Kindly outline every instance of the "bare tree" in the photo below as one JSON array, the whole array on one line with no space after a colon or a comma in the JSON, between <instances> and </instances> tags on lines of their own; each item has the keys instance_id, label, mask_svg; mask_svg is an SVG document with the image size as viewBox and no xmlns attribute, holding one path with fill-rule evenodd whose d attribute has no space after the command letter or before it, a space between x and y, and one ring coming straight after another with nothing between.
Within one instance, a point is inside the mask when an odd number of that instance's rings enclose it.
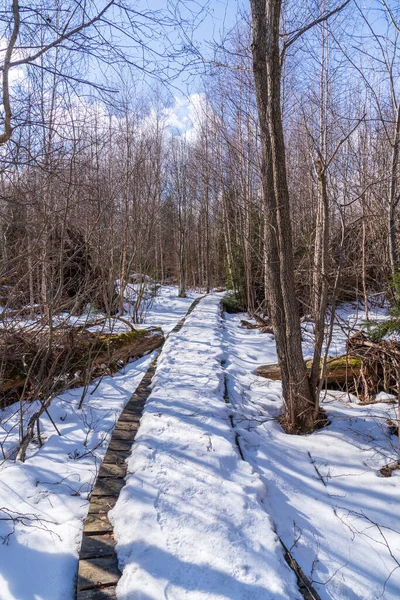
<instances>
[{"instance_id":1,"label":"bare tree","mask_svg":"<svg viewBox=\"0 0 400 600\"><path fill-rule=\"evenodd\" d=\"M267 281L270 310L276 338L278 359L281 368L283 392L287 412L288 424L291 428L300 428L309 431L313 429L316 417L315 389L311 388L302 353L300 323L295 288L293 251L288 182L286 170L286 158L281 107L281 72L282 60L280 37L281 2L272 0L251 0L253 37L252 46L254 79L260 126L260 133L262 148L262 175L263 193L269 229L265 240L267 263ZM282 49L283 54L304 33L339 10L336 10L322 16L294 33L286 40Z\"/></svg>"}]
</instances>

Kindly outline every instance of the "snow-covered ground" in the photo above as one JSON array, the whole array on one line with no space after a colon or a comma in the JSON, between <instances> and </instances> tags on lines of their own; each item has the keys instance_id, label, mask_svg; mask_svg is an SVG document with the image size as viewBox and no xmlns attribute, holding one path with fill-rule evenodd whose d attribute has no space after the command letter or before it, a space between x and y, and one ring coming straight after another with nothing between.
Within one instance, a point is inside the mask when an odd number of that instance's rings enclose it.
<instances>
[{"instance_id":1,"label":"snow-covered ground","mask_svg":"<svg viewBox=\"0 0 400 600\"><path fill-rule=\"evenodd\" d=\"M186 298L178 298L178 286L159 286L149 285L149 289L143 293L143 297L140 309L140 322L135 321L133 308L140 286L136 284L128 284L125 293L126 301L124 305L125 314L122 316L125 320L140 327L153 326L161 327L166 336L175 325L184 315L194 299L203 294L188 290ZM93 327L87 326L91 323L102 319L105 315L99 311L88 308L87 311L77 317L66 312L55 315L53 319L53 328L61 325L68 326L85 326L90 331L99 331L117 333L129 330L128 326L121 321L112 318ZM38 329L47 329L39 317L32 319L18 315L0 320L0 328L33 330ZM0 315L3 310L0 306Z\"/></svg>"},{"instance_id":2,"label":"snow-covered ground","mask_svg":"<svg viewBox=\"0 0 400 600\"><path fill-rule=\"evenodd\" d=\"M399 458L398 439L388 434L386 423L387 417L396 418L395 407L386 403L361 407L345 395L333 392L328 394L324 406L332 425L309 436L290 436L283 432L276 419L282 411L281 383L259 378L255 373L256 366L277 362L273 336L254 330L249 331L240 326L241 315L225 314L225 345L228 392L235 409L234 421L243 455L259 475L267 490L265 506L276 526L278 534L311 581L323 600L374 600L379 598L397 600L400 596L400 517L399 513L400 471L395 471L390 479L379 475L379 468ZM344 353L346 332L336 326L332 354ZM345 324L363 321L363 315L342 307L340 313ZM304 353L310 354L310 338L305 334Z\"/></svg>"},{"instance_id":3,"label":"snow-covered ground","mask_svg":"<svg viewBox=\"0 0 400 600\"><path fill-rule=\"evenodd\" d=\"M116 506L110 514L114 527L119 563L124 572L116 590L119 599L174 600L223 600L295 600L300 598L294 575L287 566L271 521L263 505L266 490L259 477L248 464L240 458L230 420L230 407L225 404L222 359L222 333L219 303L221 297L214 294L203 299L187 320L181 331L168 339L159 360L152 393L148 400L128 465L127 485L123 489Z\"/></svg>"},{"instance_id":4,"label":"snow-covered ground","mask_svg":"<svg viewBox=\"0 0 400 600\"><path fill-rule=\"evenodd\" d=\"M19 442L19 406L15 404L0 412L0 600L72 600L74 596L74 581L82 532L82 524L88 509L88 499L115 424L124 406L140 382L154 355L154 353L127 366L112 377L105 377L97 387L97 380L90 385L81 410L77 409L83 388L72 389L53 399L49 412L61 435L60 437L46 414L41 419L42 448L33 444L28 448L26 463L15 463L13 458ZM157 325L165 327L166 334L183 317L194 298L176 299L177 289L163 288L149 311L149 319L157 318ZM40 406L37 402L23 405L23 421L26 426L30 416Z\"/></svg>"},{"instance_id":5,"label":"snow-covered ground","mask_svg":"<svg viewBox=\"0 0 400 600\"><path fill-rule=\"evenodd\" d=\"M362 304L354 303L345 303L338 306L335 312L332 340L329 349L329 356L339 356L346 353L346 342L350 336L364 327L367 321L367 317L365 309ZM312 358L313 352L314 335L313 333L314 327L313 323L309 321L305 321L302 325L303 351L305 357ZM368 315L368 320L375 323L384 321L389 318L388 310L388 306L380 306L374 305L369 308ZM326 320L327 329L329 325L329 314ZM277 362L276 355L272 362Z\"/></svg>"},{"instance_id":6,"label":"snow-covered ground","mask_svg":"<svg viewBox=\"0 0 400 600\"><path fill-rule=\"evenodd\" d=\"M225 315L222 321L219 312L220 295L214 293L202 299L179 333L171 335L164 346L129 464L127 481L111 517L114 522L118 555L123 574L117 590L119 600L247 600L300 600L295 577L285 562L277 534L289 549L324 600L397 600L400 595L400 519L398 512L400 473L394 470L392 478L379 477L379 468L399 458L398 440L387 433L386 418L396 418L394 405L384 403L361 407L353 399L334 392L327 394L324 405L332 424L308 437L284 435L276 419L282 411L281 384L255 376L256 366L277 361L273 336L240 327L240 315ZM18 444L18 408L17 404L0 412L0 600L73 600L75 575L83 520L88 510L88 498L117 418L151 362L153 354L127 366L122 371L90 386L81 411L77 408L83 388L65 392L54 400L49 411L61 435L46 415L40 420L44 446L31 445L25 463L14 463L12 456ZM194 297L176 299L176 289L164 288L147 309L146 323L161 326L167 334L184 315ZM363 314L349 306L340 308L342 324L335 327L332 354L343 353L349 325L363 322ZM312 334L309 323L303 323L304 353L310 355ZM224 402L224 376L232 405ZM36 405L31 403L24 416L25 424ZM236 443L237 436L245 461L241 459Z\"/></svg>"},{"instance_id":7,"label":"snow-covered ground","mask_svg":"<svg viewBox=\"0 0 400 600\"><path fill-rule=\"evenodd\" d=\"M72 600L74 596L74 581L82 532L82 523L88 509L88 498L117 419L124 406L140 382L152 359L151 355L130 364L114 377L105 377L92 395L96 381L91 385L81 412L77 408L83 388L77 388L64 393L53 401L49 411L62 436L59 436L46 415L40 420L44 445L40 448L31 445L26 463L16 463L12 460L4 461L0 468L0 600ZM16 433L14 440L16 445L18 439ZM9 445L12 437L9 433ZM9 413L13 407L4 412Z\"/></svg>"},{"instance_id":8,"label":"snow-covered ground","mask_svg":"<svg viewBox=\"0 0 400 600\"><path fill-rule=\"evenodd\" d=\"M144 326L148 325L162 328L166 336L186 312L195 298L204 294L187 291L187 298L178 298L178 286L162 286L155 297L149 302L144 315Z\"/></svg>"}]
</instances>

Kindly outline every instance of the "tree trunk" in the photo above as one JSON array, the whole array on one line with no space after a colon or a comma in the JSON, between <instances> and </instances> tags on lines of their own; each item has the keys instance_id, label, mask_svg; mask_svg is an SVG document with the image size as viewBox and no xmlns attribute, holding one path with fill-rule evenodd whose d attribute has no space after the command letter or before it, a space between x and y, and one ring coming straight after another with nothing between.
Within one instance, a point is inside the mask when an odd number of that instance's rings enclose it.
<instances>
[{"instance_id":1,"label":"tree trunk","mask_svg":"<svg viewBox=\"0 0 400 600\"><path fill-rule=\"evenodd\" d=\"M392 147L392 158L390 184L389 195L388 218L389 240L389 255L391 271L394 282L397 273L398 263L398 254L396 236L396 209L398 202L397 186L398 178L399 147L400 141L400 101L397 106L395 132Z\"/></svg>"},{"instance_id":2,"label":"tree trunk","mask_svg":"<svg viewBox=\"0 0 400 600\"><path fill-rule=\"evenodd\" d=\"M302 354L300 321L295 289L293 252L288 189L280 96L281 67L280 63L279 32L281 1L272 0L251 0L253 36L252 42L253 68L260 128L262 151L262 183L266 217L268 225L265 236L268 295L277 348L278 359L282 374L282 383L288 421L292 427L310 431L314 423L314 394L310 386Z\"/></svg>"},{"instance_id":3,"label":"tree trunk","mask_svg":"<svg viewBox=\"0 0 400 600\"><path fill-rule=\"evenodd\" d=\"M185 236L183 228L182 216L180 214L180 227L179 231L178 254L178 263L179 281L179 285L178 298L186 298L186 279L185 256Z\"/></svg>"},{"instance_id":4,"label":"tree trunk","mask_svg":"<svg viewBox=\"0 0 400 600\"><path fill-rule=\"evenodd\" d=\"M313 316L315 325L314 330L315 337L313 362L311 372L310 383L311 389L316 389L320 378L322 349L323 345L325 330L325 317L327 309L328 300L327 257L329 242L329 203L327 189L326 173L321 161L317 161L318 193L318 201L316 227L316 234L314 260L313 287ZM318 411L318 406L316 406L316 414Z\"/></svg>"}]
</instances>

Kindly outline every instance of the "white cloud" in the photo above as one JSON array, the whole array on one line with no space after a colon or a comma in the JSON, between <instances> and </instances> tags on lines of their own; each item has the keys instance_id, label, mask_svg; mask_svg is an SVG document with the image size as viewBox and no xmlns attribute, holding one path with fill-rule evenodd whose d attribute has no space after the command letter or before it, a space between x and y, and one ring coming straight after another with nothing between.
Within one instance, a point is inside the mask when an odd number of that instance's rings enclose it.
<instances>
[{"instance_id":1,"label":"white cloud","mask_svg":"<svg viewBox=\"0 0 400 600\"><path fill-rule=\"evenodd\" d=\"M200 93L194 93L188 96L178 96L174 98L174 104L163 111L166 127L171 130L174 135L183 136L189 141L194 141L198 135L203 117L206 110L206 99L204 94Z\"/></svg>"}]
</instances>

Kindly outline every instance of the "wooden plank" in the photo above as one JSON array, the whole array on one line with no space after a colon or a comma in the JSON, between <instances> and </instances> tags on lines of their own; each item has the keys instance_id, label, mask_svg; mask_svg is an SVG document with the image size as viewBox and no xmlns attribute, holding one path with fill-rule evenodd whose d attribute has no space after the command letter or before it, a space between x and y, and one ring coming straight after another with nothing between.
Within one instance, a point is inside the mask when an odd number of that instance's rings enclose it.
<instances>
[{"instance_id":1,"label":"wooden plank","mask_svg":"<svg viewBox=\"0 0 400 600\"><path fill-rule=\"evenodd\" d=\"M125 422L132 423L139 423L141 415L141 414L134 413L127 411L125 413L125 408L123 412L122 412L118 421L118 424Z\"/></svg>"},{"instance_id":2,"label":"wooden plank","mask_svg":"<svg viewBox=\"0 0 400 600\"><path fill-rule=\"evenodd\" d=\"M130 452L132 445L133 441L115 439L112 437L108 447L110 450Z\"/></svg>"},{"instance_id":3,"label":"wooden plank","mask_svg":"<svg viewBox=\"0 0 400 600\"><path fill-rule=\"evenodd\" d=\"M89 507L88 515L89 514L106 513L110 510L115 507L116 500L115 496L99 496L92 498Z\"/></svg>"},{"instance_id":4,"label":"wooden plank","mask_svg":"<svg viewBox=\"0 0 400 600\"><path fill-rule=\"evenodd\" d=\"M127 450L123 452L119 452L114 450L108 449L103 460L103 464L124 464L129 455L130 455L131 449Z\"/></svg>"},{"instance_id":5,"label":"wooden plank","mask_svg":"<svg viewBox=\"0 0 400 600\"><path fill-rule=\"evenodd\" d=\"M144 390L137 390L133 399L125 406L124 411L130 411L141 414L143 411L144 405L148 396L148 392L145 388Z\"/></svg>"},{"instance_id":6,"label":"wooden plank","mask_svg":"<svg viewBox=\"0 0 400 600\"><path fill-rule=\"evenodd\" d=\"M132 417L137 417L136 420L139 421L142 415L144 404L144 403L139 406L135 405L130 405L128 404L124 409L122 413L120 418L125 416Z\"/></svg>"},{"instance_id":7,"label":"wooden plank","mask_svg":"<svg viewBox=\"0 0 400 600\"><path fill-rule=\"evenodd\" d=\"M114 432L117 430L122 431L120 430L129 431L137 431L139 425L139 421L121 421L119 420L116 425L114 431Z\"/></svg>"},{"instance_id":8,"label":"wooden plank","mask_svg":"<svg viewBox=\"0 0 400 600\"><path fill-rule=\"evenodd\" d=\"M115 552L115 540L111 534L103 534L99 535L83 535L82 544L80 552L80 559L98 558L104 556L112 556Z\"/></svg>"},{"instance_id":9,"label":"wooden plank","mask_svg":"<svg viewBox=\"0 0 400 600\"><path fill-rule=\"evenodd\" d=\"M118 497L121 490L124 487L125 483L124 479L110 478L106 479L98 479L91 496L114 496Z\"/></svg>"},{"instance_id":10,"label":"wooden plank","mask_svg":"<svg viewBox=\"0 0 400 600\"><path fill-rule=\"evenodd\" d=\"M116 591L116 586L112 585L104 588L90 590L78 591L76 598L76 600L117 600Z\"/></svg>"},{"instance_id":11,"label":"wooden plank","mask_svg":"<svg viewBox=\"0 0 400 600\"><path fill-rule=\"evenodd\" d=\"M99 513L97 514L88 514L84 522L84 526L83 530L84 534L88 534L93 533L97 534L106 533L113 533L113 528L109 520L108 521L107 513Z\"/></svg>"},{"instance_id":12,"label":"wooden plank","mask_svg":"<svg viewBox=\"0 0 400 600\"><path fill-rule=\"evenodd\" d=\"M112 440L116 439L130 441L132 445L132 443L136 434L137 428L134 429L132 428L128 430L120 428L118 424L114 430L112 437Z\"/></svg>"},{"instance_id":13,"label":"wooden plank","mask_svg":"<svg viewBox=\"0 0 400 600\"><path fill-rule=\"evenodd\" d=\"M132 409L130 407L126 408L125 408L120 417L119 420L123 422L126 421L136 422L139 423L140 419L142 416L143 408L137 409Z\"/></svg>"},{"instance_id":14,"label":"wooden plank","mask_svg":"<svg viewBox=\"0 0 400 600\"><path fill-rule=\"evenodd\" d=\"M118 568L117 559L115 555L112 556L89 559L84 559L79 561L78 579L77 586L78 591L90 589L104 585L117 584L121 574Z\"/></svg>"},{"instance_id":15,"label":"wooden plank","mask_svg":"<svg viewBox=\"0 0 400 600\"><path fill-rule=\"evenodd\" d=\"M127 467L126 463L121 464L103 463L98 474L98 478L107 478L111 477L124 478L127 471Z\"/></svg>"}]
</instances>

